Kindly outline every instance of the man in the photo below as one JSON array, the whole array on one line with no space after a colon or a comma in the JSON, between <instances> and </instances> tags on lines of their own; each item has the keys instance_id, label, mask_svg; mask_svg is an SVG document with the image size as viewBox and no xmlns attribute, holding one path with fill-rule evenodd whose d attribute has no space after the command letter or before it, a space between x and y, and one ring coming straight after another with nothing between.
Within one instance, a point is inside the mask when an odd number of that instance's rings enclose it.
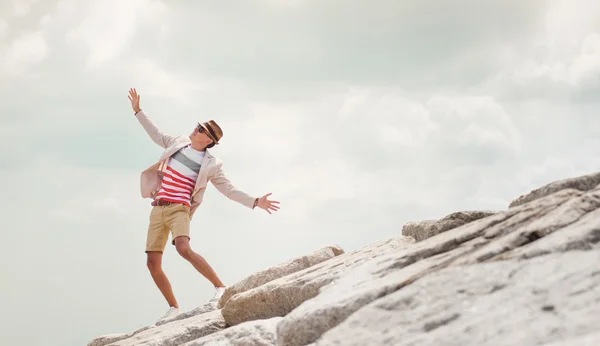
<instances>
[{"instance_id":1,"label":"man","mask_svg":"<svg viewBox=\"0 0 600 346\"><path fill-rule=\"evenodd\" d=\"M140 107L140 96L135 89L130 89L128 97L136 117L152 140L165 150L158 161L141 173L141 191L143 198L153 198L146 243L147 265L153 279L169 305L169 310L160 320L172 318L181 312L168 279L161 267L163 251L167 243L169 231L172 235L172 243L180 255L189 262L207 279L215 286L215 293L210 302L217 303L225 290L225 286L205 259L190 248L190 222L195 212L203 200L208 180L225 196L251 209L258 207L268 212L277 211L279 202L268 200L269 193L259 198L251 196L242 190L235 187L228 179L221 168L222 163L206 150L219 144L224 132L214 120L198 123L190 135L172 136L161 131L146 115Z\"/></svg>"}]
</instances>

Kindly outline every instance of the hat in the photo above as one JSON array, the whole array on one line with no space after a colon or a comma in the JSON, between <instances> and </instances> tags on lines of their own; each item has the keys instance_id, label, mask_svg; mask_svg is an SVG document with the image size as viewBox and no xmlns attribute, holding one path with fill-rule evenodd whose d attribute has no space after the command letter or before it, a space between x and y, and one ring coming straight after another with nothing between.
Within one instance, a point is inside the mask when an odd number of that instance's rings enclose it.
<instances>
[{"instance_id":1,"label":"hat","mask_svg":"<svg viewBox=\"0 0 600 346\"><path fill-rule=\"evenodd\" d=\"M219 140L223 137L223 132L219 125L213 120L209 120L209 121L201 123L198 125L205 129L208 136L213 140L215 144L219 144Z\"/></svg>"}]
</instances>

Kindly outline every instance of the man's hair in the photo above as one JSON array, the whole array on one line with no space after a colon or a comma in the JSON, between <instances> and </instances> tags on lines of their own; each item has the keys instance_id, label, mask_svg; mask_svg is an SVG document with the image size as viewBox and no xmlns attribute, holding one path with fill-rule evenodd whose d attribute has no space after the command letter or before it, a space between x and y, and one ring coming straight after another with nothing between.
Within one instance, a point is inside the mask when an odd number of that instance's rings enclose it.
<instances>
[{"instance_id":1,"label":"man's hair","mask_svg":"<svg viewBox=\"0 0 600 346\"><path fill-rule=\"evenodd\" d=\"M214 140L213 142L205 147L208 149L209 149L215 146Z\"/></svg>"}]
</instances>

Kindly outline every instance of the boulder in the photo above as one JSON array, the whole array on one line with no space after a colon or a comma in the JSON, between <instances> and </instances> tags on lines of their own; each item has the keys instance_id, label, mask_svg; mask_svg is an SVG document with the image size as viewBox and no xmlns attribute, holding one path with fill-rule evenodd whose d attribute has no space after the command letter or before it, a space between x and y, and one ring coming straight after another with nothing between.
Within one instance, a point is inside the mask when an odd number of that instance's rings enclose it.
<instances>
[{"instance_id":1,"label":"boulder","mask_svg":"<svg viewBox=\"0 0 600 346\"><path fill-rule=\"evenodd\" d=\"M258 287L266 283L285 276L310 267L344 253L343 249L337 246L327 246L307 255L294 258L285 262L255 273L231 286L226 289L218 304L218 308L222 308L233 295L247 291L253 288Z\"/></svg>"},{"instance_id":2,"label":"boulder","mask_svg":"<svg viewBox=\"0 0 600 346\"><path fill-rule=\"evenodd\" d=\"M511 250L497 257L497 259L506 259L510 258L525 259L552 253L565 252L575 250L589 250L598 249L600 245L600 208L586 214L577 220L557 231L555 230L542 238Z\"/></svg>"},{"instance_id":3,"label":"boulder","mask_svg":"<svg viewBox=\"0 0 600 346\"><path fill-rule=\"evenodd\" d=\"M115 342L125 339L129 338L136 334L146 330L153 327L151 326L145 326L133 332L127 333L118 333L105 335L97 337L90 341L86 346L101 346L108 345Z\"/></svg>"},{"instance_id":4,"label":"boulder","mask_svg":"<svg viewBox=\"0 0 600 346\"><path fill-rule=\"evenodd\" d=\"M594 183L594 174L571 185L544 192L532 199L499 212L465 211L451 214L440 220L430 220L404 225L403 235L374 243L350 252L331 246L261 271L231 286L218 304L204 305L157 326L145 327L132 333L107 335L94 339L88 346L119 345L276 345L295 346L387 344L428 345L470 345L515 344L564 346L573 344L596 345L600 339L596 326L600 316L600 269L600 186Z\"/></svg>"},{"instance_id":5,"label":"boulder","mask_svg":"<svg viewBox=\"0 0 600 346\"><path fill-rule=\"evenodd\" d=\"M600 223L594 218L598 215L598 209L600 205L600 187L584 194L577 190L561 190L566 192L573 191L577 196L561 203L556 203L554 208L538 215L533 219L528 219L516 228L500 228L496 227L485 230L484 238L493 240L455 261L452 265L466 265L481 262L486 260L505 259L515 256L513 250L517 253L524 251L532 255L530 248L525 246L530 245L538 248L542 247L546 249L548 254L551 250L547 245L548 239L543 239L556 232L560 232L561 243L567 243L570 230L582 225L586 232L598 233L595 228ZM554 194L543 198L547 201L552 201Z\"/></svg>"},{"instance_id":6,"label":"boulder","mask_svg":"<svg viewBox=\"0 0 600 346\"><path fill-rule=\"evenodd\" d=\"M402 227L402 235L413 237L417 242L429 238L438 234L474 221L483 218L496 214L498 212L492 211L460 211L448 215L438 220L428 220L412 222L408 222Z\"/></svg>"},{"instance_id":7,"label":"boulder","mask_svg":"<svg viewBox=\"0 0 600 346\"><path fill-rule=\"evenodd\" d=\"M240 324L201 338L184 344L183 346L207 346L211 345L228 346L272 346L276 345L276 327L278 323L282 318L276 317L271 319L250 321Z\"/></svg>"},{"instance_id":8,"label":"boulder","mask_svg":"<svg viewBox=\"0 0 600 346\"><path fill-rule=\"evenodd\" d=\"M156 327L170 322L184 319L198 315L213 311L217 309L216 303L207 303L196 308L190 311L184 312L176 316L169 319L162 320L156 323Z\"/></svg>"},{"instance_id":9,"label":"boulder","mask_svg":"<svg viewBox=\"0 0 600 346\"><path fill-rule=\"evenodd\" d=\"M187 312L184 312L170 319L164 320L156 323L156 325L146 326L137 330L133 332L128 333L112 334L100 336L95 338L86 345L88 346L96 346L113 345L117 345L117 342L123 340L131 338L136 335L149 329L166 324L170 322L181 320L198 315L213 311L217 309L215 303L208 303L210 304L205 304Z\"/></svg>"},{"instance_id":10,"label":"boulder","mask_svg":"<svg viewBox=\"0 0 600 346\"><path fill-rule=\"evenodd\" d=\"M575 189L581 191L587 191L596 187L600 182L600 172L596 173L554 181L541 187L531 191L528 193L520 196L509 204L509 208L515 207L535 200L565 189Z\"/></svg>"},{"instance_id":11,"label":"boulder","mask_svg":"<svg viewBox=\"0 0 600 346\"><path fill-rule=\"evenodd\" d=\"M324 333L338 325L365 305L410 285L421 278L445 267L469 264L502 259L502 255L507 256L519 246L525 246L549 234L548 229L557 232L582 219L599 204L600 189L591 191L585 194L580 191L570 189L561 191L531 203L472 222L417 243L401 251L391 252L374 260L363 263L348 270L335 281L322 289L319 295L305 302L287 314L278 326L278 344L291 346L304 345L317 341ZM528 233L541 226L546 230L541 232L535 237L526 237ZM510 242L511 234L525 235L519 242ZM588 234L596 225L588 223ZM514 244L510 246L499 247L495 244ZM504 254L498 248L504 248Z\"/></svg>"},{"instance_id":12,"label":"boulder","mask_svg":"<svg viewBox=\"0 0 600 346\"><path fill-rule=\"evenodd\" d=\"M557 341L545 344L542 346L575 346L573 345L582 346L595 346L600 345L600 332L595 332L591 333L584 333L586 334L570 337L566 337Z\"/></svg>"},{"instance_id":13,"label":"boulder","mask_svg":"<svg viewBox=\"0 0 600 346\"><path fill-rule=\"evenodd\" d=\"M582 334L592 334L591 340L598 341L597 323L600 319L600 278L598 266L600 262L600 251L578 251L567 254L563 253L551 254L527 260L512 260L448 268L437 271L396 292L363 307L339 325L326 333L316 342L315 346L332 345L436 345L459 346L526 345L541 345L558 340L571 340L563 345L581 345L570 342L581 338Z\"/></svg>"},{"instance_id":14,"label":"boulder","mask_svg":"<svg viewBox=\"0 0 600 346\"><path fill-rule=\"evenodd\" d=\"M259 319L266 319L280 316L284 316L303 302L316 296L320 288L337 279L347 270L364 262L393 251L399 251L414 243L414 238L401 236L372 244L353 252L345 253L328 260L294 273L266 283L258 287L237 294L231 297L223 308L222 313L228 325L233 326L248 321Z\"/></svg>"},{"instance_id":15,"label":"boulder","mask_svg":"<svg viewBox=\"0 0 600 346\"><path fill-rule=\"evenodd\" d=\"M136 345L155 346L173 346L182 344L222 330L226 328L225 320L222 316L220 310L215 310L210 312L179 320L174 321L158 326L151 327L128 338L117 341L109 344L111 346L132 346Z\"/></svg>"}]
</instances>

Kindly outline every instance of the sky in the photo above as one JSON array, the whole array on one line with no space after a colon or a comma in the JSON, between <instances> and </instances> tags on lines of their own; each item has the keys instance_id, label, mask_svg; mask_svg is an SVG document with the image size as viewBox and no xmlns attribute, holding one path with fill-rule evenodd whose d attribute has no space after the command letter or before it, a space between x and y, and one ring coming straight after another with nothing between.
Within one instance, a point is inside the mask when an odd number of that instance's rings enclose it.
<instances>
[{"instance_id":1,"label":"sky","mask_svg":"<svg viewBox=\"0 0 600 346\"><path fill-rule=\"evenodd\" d=\"M133 115L126 92L134 86L141 95L141 107L161 129L170 134L189 134L198 121L216 120L224 130L223 140L210 152L222 160L226 176L238 187L257 197L270 192L282 209L271 215L262 210L251 210L224 197L211 184L191 224L192 248L206 258L227 286L270 266L335 243L347 252L400 234L405 222L439 218L460 210L505 210L514 198L551 181L599 171L600 143L600 2L589 0L522 1L510 0L367 1L299 0L212 1L104 0L9 0L0 2L0 165L3 250L0 254L1 339L8 345L83 345L98 335L127 332L153 323L169 308L148 273L144 248L151 205L140 196L139 174L157 160L163 150L151 141ZM212 286L168 245L162 262L183 311L204 304L214 293Z\"/></svg>"}]
</instances>

